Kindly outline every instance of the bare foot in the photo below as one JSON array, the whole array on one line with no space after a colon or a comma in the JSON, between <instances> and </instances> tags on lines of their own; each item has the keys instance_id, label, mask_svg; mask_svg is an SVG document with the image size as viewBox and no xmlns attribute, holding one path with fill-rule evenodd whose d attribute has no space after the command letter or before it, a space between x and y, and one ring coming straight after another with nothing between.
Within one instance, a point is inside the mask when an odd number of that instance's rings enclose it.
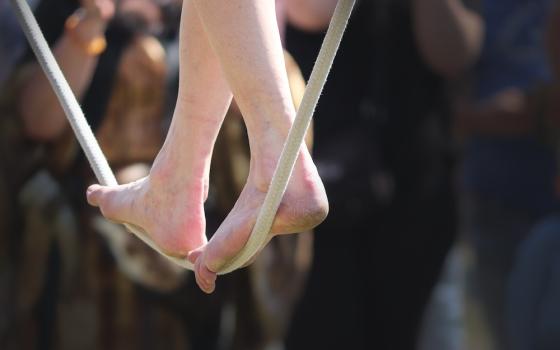
<instances>
[{"instance_id":1,"label":"bare foot","mask_svg":"<svg viewBox=\"0 0 560 350\"><path fill-rule=\"evenodd\" d=\"M188 252L201 246L207 242L205 231L205 220L203 204L207 197L208 187L209 161L213 144L208 145L208 139L215 133L216 125L202 126L200 122L196 128L188 128L178 119L173 121L166 143L158 155L148 176L128 184L112 187L106 187L95 185L89 187L87 193L88 202L92 205L100 207L102 214L107 218L113 221L135 225L143 229L163 252L171 256L181 258L186 256Z\"/></svg>"},{"instance_id":2,"label":"bare foot","mask_svg":"<svg viewBox=\"0 0 560 350\"><path fill-rule=\"evenodd\" d=\"M110 220L121 223L133 224L143 229L164 253L174 257L186 257L188 252L206 243L205 230L205 220L203 208L203 186L197 185L187 185L180 183L173 183L172 178L168 181L154 180L155 176L149 176L134 182L116 187L104 187L97 185L93 185L88 188L87 195L88 201L91 205L99 206L103 215Z\"/></svg>"},{"instance_id":3,"label":"bare foot","mask_svg":"<svg viewBox=\"0 0 560 350\"><path fill-rule=\"evenodd\" d=\"M211 293L215 287L216 273L244 247L249 237L263 203L275 166L276 162L257 161L251 169L248 181L234 207L208 244L196 250L189 254L188 260L195 264L195 271L197 282L203 291ZM282 200L272 227L270 239L277 234L282 234L302 232L312 229L324 220L328 212L328 202L324 188L316 169L306 148L302 147L286 192ZM279 154L279 150L275 152L270 148L265 152ZM263 159L275 159L271 155L265 155Z\"/></svg>"}]
</instances>

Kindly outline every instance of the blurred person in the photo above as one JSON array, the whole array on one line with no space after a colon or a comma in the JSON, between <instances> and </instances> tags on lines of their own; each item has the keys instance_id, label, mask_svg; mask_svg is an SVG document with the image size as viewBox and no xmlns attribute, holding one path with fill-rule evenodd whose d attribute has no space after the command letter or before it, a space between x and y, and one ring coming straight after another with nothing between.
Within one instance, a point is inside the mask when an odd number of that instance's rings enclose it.
<instances>
[{"instance_id":1,"label":"blurred person","mask_svg":"<svg viewBox=\"0 0 560 350\"><path fill-rule=\"evenodd\" d=\"M505 302L508 349L515 350L528 350L532 349L545 350L557 349L560 345L560 324L558 317L560 306L558 295L560 291L560 227L560 218L556 215L539 222L531 231L528 236L521 244L516 253L506 291Z\"/></svg>"},{"instance_id":2,"label":"blurred person","mask_svg":"<svg viewBox=\"0 0 560 350\"><path fill-rule=\"evenodd\" d=\"M35 14L44 28L48 40L55 43L54 53L81 102L109 161L117 170L117 177L120 181L136 179L147 173L147 169L139 164L150 164L162 140L162 111L164 100L163 88L165 79L165 54L156 36L162 30L163 10L157 1L120 1L116 12L112 0L94 1L83 1L80 8L77 1L47 1L42 1ZM69 172L83 166L83 160L61 107L38 63L24 63L16 76L21 87L16 93L17 112L21 118L23 129L28 139L43 142L50 145L54 160L49 163L51 172L77 186L83 186L84 179L75 180L67 178ZM75 187L69 186L69 194L74 195ZM30 61L32 52L28 52L25 61ZM111 40L108 45L105 39L106 34Z\"/></svg>"},{"instance_id":3,"label":"blurred person","mask_svg":"<svg viewBox=\"0 0 560 350\"><path fill-rule=\"evenodd\" d=\"M4 34L0 39L0 85L6 80L13 67L22 54L25 48L25 38L23 33L19 27L17 20L11 11L9 2L5 1L0 4L0 31ZM29 0L28 3L33 8L36 4L37 0Z\"/></svg>"},{"instance_id":4,"label":"blurred person","mask_svg":"<svg viewBox=\"0 0 560 350\"><path fill-rule=\"evenodd\" d=\"M560 254L560 222L557 211L551 215L538 221L529 234L521 243L516 253L506 291L506 326L508 342L508 348L515 350L544 349L556 349L560 344L560 323L557 316L560 310L557 296L560 283L558 271ZM558 119L560 113L558 100L560 85L560 5L556 2L548 18L545 36L545 43L553 75L553 81L544 90L542 107L544 130L541 130L545 140L558 151ZM559 195L557 185L555 194Z\"/></svg>"},{"instance_id":5,"label":"blurred person","mask_svg":"<svg viewBox=\"0 0 560 350\"><path fill-rule=\"evenodd\" d=\"M132 223L144 229L163 251L175 257L186 258L195 265L196 280L202 290L210 294L214 289L218 271L243 248L258 215L286 138L295 116L276 17L275 2L254 0L249 2L227 1L189 0L183 2L180 42L190 49L180 48L180 78L177 104L167 138L148 176L133 183L113 187L91 186L87 192L89 204L99 207L106 217L115 221ZM251 146L251 166L247 184L231 212L208 242L205 233L205 221L203 205L208 195L208 181L211 156L217 135L234 94L242 112ZM271 235L293 233L309 230L324 220L328 210L328 203L321 180L307 148L302 144L294 169L271 230Z\"/></svg>"},{"instance_id":6,"label":"blurred person","mask_svg":"<svg viewBox=\"0 0 560 350\"><path fill-rule=\"evenodd\" d=\"M379 1L359 1L317 110L314 129L314 157L328 194L331 210L328 218L315 230L314 261L304 296L296 311L287 342L287 349L330 348L373 349L414 349L422 315L454 237L456 226L455 199L452 174L454 161L450 131L450 119L444 87L444 75L420 50L423 44L418 27L426 30L426 12L420 4L427 1ZM286 5L289 27L286 36L287 46L301 66L305 76L309 75L336 1L291 0ZM451 45L449 52L462 58L459 52L454 52Z\"/></svg>"},{"instance_id":7,"label":"blurred person","mask_svg":"<svg viewBox=\"0 0 560 350\"><path fill-rule=\"evenodd\" d=\"M185 341L181 323L170 311L147 298L123 275L119 275L109 255L108 244L122 270L126 275L153 292L165 292L176 289L184 280L184 273L150 251L142 250L143 246L123 230L117 230L102 224L86 210L80 195L93 175L87 168L61 108L44 75L29 50L13 72L3 93L2 146L2 200L2 240L4 249L2 269L6 271L7 296L1 300L7 318L1 339L3 348L26 348L40 346L61 348L104 347L135 348L134 342L124 345L126 338L140 326L138 315L142 315L144 322L161 325L145 333L145 339L167 327L165 343ZM161 30L162 4L151 1L121 1L116 9L112 0L96 1L59 1L43 0L37 5L36 16L68 81L79 99L110 162L116 169L118 181L130 181L146 174L148 167L161 144L165 75L165 54L156 37ZM105 233L103 241L93 234L93 229ZM86 332L76 332L82 325L89 325ZM141 311L134 307L134 303L145 304Z\"/></svg>"},{"instance_id":8,"label":"blurred person","mask_svg":"<svg viewBox=\"0 0 560 350\"><path fill-rule=\"evenodd\" d=\"M538 220L557 210L559 202L556 186L557 171L555 147L547 141L547 131L557 127L557 89L545 42L545 32L549 19L552 1L517 1L481 0L478 11L465 9L470 15L480 18L469 27L459 27L458 37L473 38L472 42L455 41L465 48L474 47L459 66L465 72L466 85L456 103L456 129L463 144L462 191L462 211L467 242L474 252L472 266L468 266L466 286L469 310L480 304L483 318L487 322L492 349L511 349L514 345L507 341L505 303L508 283L520 244L527 237ZM468 345L474 347L479 337L473 327L468 327ZM448 15L437 19L454 18ZM433 23L445 23L445 20L437 21ZM458 75L449 75L452 79Z\"/></svg>"}]
</instances>

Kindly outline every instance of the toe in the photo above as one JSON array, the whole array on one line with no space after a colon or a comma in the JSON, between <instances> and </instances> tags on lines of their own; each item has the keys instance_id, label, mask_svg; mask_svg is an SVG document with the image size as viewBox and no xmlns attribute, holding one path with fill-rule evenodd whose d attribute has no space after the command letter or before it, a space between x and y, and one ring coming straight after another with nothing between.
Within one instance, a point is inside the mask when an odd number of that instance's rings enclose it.
<instances>
[{"instance_id":1,"label":"toe","mask_svg":"<svg viewBox=\"0 0 560 350\"><path fill-rule=\"evenodd\" d=\"M194 265L202 253L204 247L202 246L198 248L191 251L187 254L187 261L188 261Z\"/></svg>"},{"instance_id":2,"label":"toe","mask_svg":"<svg viewBox=\"0 0 560 350\"><path fill-rule=\"evenodd\" d=\"M103 215L108 219L119 222L130 222L132 217L132 205L136 196L135 190L127 185L123 185L112 187L93 185L87 189L87 199L89 204L99 207ZM134 222L137 220L131 220Z\"/></svg>"},{"instance_id":3,"label":"toe","mask_svg":"<svg viewBox=\"0 0 560 350\"><path fill-rule=\"evenodd\" d=\"M99 202L101 194L102 187L99 185L92 185L88 187L87 192L87 200L90 205L95 206L99 206Z\"/></svg>"},{"instance_id":4,"label":"toe","mask_svg":"<svg viewBox=\"0 0 560 350\"><path fill-rule=\"evenodd\" d=\"M204 262L204 256L200 256L196 261L195 266L195 276L197 283L201 289L206 293L211 294L215 289L215 285L217 274L213 272L207 268Z\"/></svg>"}]
</instances>

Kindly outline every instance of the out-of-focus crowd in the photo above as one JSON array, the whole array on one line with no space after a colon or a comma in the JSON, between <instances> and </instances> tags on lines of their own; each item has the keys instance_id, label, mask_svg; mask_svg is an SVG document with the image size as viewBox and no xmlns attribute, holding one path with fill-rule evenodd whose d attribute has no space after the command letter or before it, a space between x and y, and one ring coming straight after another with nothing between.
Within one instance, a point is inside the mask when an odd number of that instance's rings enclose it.
<instances>
[{"instance_id":1,"label":"out-of-focus crowd","mask_svg":"<svg viewBox=\"0 0 560 350\"><path fill-rule=\"evenodd\" d=\"M274 238L252 265L221 278L213 295L200 293L192 274L169 263L119 226L106 220L85 202L85 187L96 181L57 100L27 44L8 1L0 2L0 349L294 349L543 350L560 348L560 187L558 145L560 130L560 3L555 0L358 0L332 71L316 111L313 129L307 140L327 190L331 207L328 219L314 231ZM27 0L31 7L119 182L129 182L147 175L168 127L177 94L180 0ZM285 47L286 68L296 108L299 104L337 0L276 0L278 21ZM249 168L249 151L241 115L234 102L223 125L213 156L210 193L206 206L209 233L214 232L242 190Z\"/></svg>"}]
</instances>

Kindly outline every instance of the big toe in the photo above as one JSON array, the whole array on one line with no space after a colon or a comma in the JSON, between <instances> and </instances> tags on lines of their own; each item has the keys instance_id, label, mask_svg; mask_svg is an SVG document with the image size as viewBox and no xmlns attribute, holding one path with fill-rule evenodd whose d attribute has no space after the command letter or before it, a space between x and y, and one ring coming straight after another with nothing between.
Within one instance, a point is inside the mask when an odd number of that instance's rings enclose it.
<instances>
[{"instance_id":1,"label":"big toe","mask_svg":"<svg viewBox=\"0 0 560 350\"><path fill-rule=\"evenodd\" d=\"M86 195L87 195L87 200L90 205L98 207L100 204L101 199L104 194L105 190L104 187L96 184L88 187Z\"/></svg>"},{"instance_id":2,"label":"big toe","mask_svg":"<svg viewBox=\"0 0 560 350\"><path fill-rule=\"evenodd\" d=\"M93 185L87 189L87 200L90 205L99 207L103 215L108 219L116 221L127 221L130 216L131 205L130 204L132 193L127 193L129 192L124 185L112 187Z\"/></svg>"}]
</instances>

